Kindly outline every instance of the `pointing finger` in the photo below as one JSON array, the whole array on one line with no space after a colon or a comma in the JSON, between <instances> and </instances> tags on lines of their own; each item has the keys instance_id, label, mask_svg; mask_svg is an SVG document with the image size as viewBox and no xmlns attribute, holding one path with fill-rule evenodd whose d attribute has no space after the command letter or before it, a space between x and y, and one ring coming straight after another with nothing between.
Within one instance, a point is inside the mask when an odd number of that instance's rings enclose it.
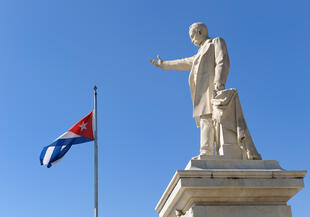
<instances>
[{"instance_id":1,"label":"pointing finger","mask_svg":"<svg viewBox=\"0 0 310 217\"><path fill-rule=\"evenodd\" d=\"M148 58L151 63L154 64L155 61L152 59Z\"/></svg>"}]
</instances>

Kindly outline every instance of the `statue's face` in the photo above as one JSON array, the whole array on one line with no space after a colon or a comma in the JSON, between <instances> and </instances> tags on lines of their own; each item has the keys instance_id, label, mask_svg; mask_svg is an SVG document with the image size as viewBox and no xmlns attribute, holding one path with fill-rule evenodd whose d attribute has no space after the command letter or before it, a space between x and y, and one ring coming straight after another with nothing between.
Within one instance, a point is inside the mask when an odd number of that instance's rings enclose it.
<instances>
[{"instance_id":1,"label":"statue's face","mask_svg":"<svg viewBox=\"0 0 310 217\"><path fill-rule=\"evenodd\" d=\"M190 29L189 33L192 43L196 46L201 46L202 42L206 41L207 35L203 34L201 30L198 28L193 28L191 29Z\"/></svg>"}]
</instances>

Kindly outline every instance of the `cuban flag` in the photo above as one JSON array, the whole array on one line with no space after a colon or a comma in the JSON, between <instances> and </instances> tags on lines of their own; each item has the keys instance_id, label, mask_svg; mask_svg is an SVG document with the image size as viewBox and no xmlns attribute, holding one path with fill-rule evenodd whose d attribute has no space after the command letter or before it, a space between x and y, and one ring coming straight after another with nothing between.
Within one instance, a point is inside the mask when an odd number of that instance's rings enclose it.
<instances>
[{"instance_id":1,"label":"cuban flag","mask_svg":"<svg viewBox=\"0 0 310 217\"><path fill-rule=\"evenodd\" d=\"M43 148L41 153L40 158L41 165L45 165L49 168L61 159L62 159L64 155L68 152L72 145L77 144L88 142L94 140L93 125L93 112L91 112L78 122L66 132L55 140L53 143Z\"/></svg>"}]
</instances>

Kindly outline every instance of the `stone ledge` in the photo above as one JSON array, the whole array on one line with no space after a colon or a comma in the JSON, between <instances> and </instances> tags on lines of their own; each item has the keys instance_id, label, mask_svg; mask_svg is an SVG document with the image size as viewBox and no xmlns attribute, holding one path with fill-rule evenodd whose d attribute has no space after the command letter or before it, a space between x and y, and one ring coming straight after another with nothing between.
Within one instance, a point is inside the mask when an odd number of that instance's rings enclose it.
<instances>
[{"instance_id":1,"label":"stone ledge","mask_svg":"<svg viewBox=\"0 0 310 217\"><path fill-rule=\"evenodd\" d=\"M285 179L296 179L300 178L300 179L304 178L304 177L307 172L308 171L284 171L262 170L244 170L240 169L236 170L230 170L224 169L226 170L219 170L214 169L210 170L177 170L177 171L173 180L177 181L178 179L188 177L194 178L193 177L215 178L223 178L227 179L232 178L254 179L252 178L261 179L270 179L274 178Z\"/></svg>"},{"instance_id":2,"label":"stone ledge","mask_svg":"<svg viewBox=\"0 0 310 217\"><path fill-rule=\"evenodd\" d=\"M199 205L194 205L186 214L184 217L194 217L192 216L199 217L228 217L226 216L235 217L262 217L260 216L267 217L291 217L291 210L290 206L280 205L275 205L263 206L259 205L255 206L256 205L248 206L236 206L224 205L219 208L219 206L215 206L209 205L205 206Z\"/></svg>"},{"instance_id":3,"label":"stone ledge","mask_svg":"<svg viewBox=\"0 0 310 217\"><path fill-rule=\"evenodd\" d=\"M217 169L227 169L231 170L232 169L263 170L283 170L280 166L278 162L274 160L229 160L214 158L215 159L198 160L192 159L188 164L185 169L186 170L196 170Z\"/></svg>"},{"instance_id":4,"label":"stone ledge","mask_svg":"<svg viewBox=\"0 0 310 217\"><path fill-rule=\"evenodd\" d=\"M249 162L251 161L241 162L238 160L229 160L226 162L215 162L219 160L202 160L207 162L199 162L197 163L210 169L203 169L199 168L195 170L178 170L175 174L157 205L155 209L159 213L160 217L175 217L174 210L178 209L185 211L189 209L193 203L211 203L215 204L226 203L239 203L243 205L252 203L263 204L284 204L300 190L304 187L303 181L306 171L286 171L281 168L277 161L259 161ZM225 169L215 169L224 164ZM196 165L193 159L188 165ZM245 165L249 165L250 169L242 169ZM230 165L231 169L228 168L228 161Z\"/></svg>"}]
</instances>

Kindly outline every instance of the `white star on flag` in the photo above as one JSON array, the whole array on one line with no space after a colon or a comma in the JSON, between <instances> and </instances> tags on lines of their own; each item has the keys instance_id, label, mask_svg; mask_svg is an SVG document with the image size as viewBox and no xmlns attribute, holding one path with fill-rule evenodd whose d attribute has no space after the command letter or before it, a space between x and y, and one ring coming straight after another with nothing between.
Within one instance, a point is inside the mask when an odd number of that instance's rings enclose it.
<instances>
[{"instance_id":1,"label":"white star on flag","mask_svg":"<svg viewBox=\"0 0 310 217\"><path fill-rule=\"evenodd\" d=\"M83 122L81 125L79 125L81 129L80 130L82 131L87 129L86 126L88 124Z\"/></svg>"}]
</instances>

